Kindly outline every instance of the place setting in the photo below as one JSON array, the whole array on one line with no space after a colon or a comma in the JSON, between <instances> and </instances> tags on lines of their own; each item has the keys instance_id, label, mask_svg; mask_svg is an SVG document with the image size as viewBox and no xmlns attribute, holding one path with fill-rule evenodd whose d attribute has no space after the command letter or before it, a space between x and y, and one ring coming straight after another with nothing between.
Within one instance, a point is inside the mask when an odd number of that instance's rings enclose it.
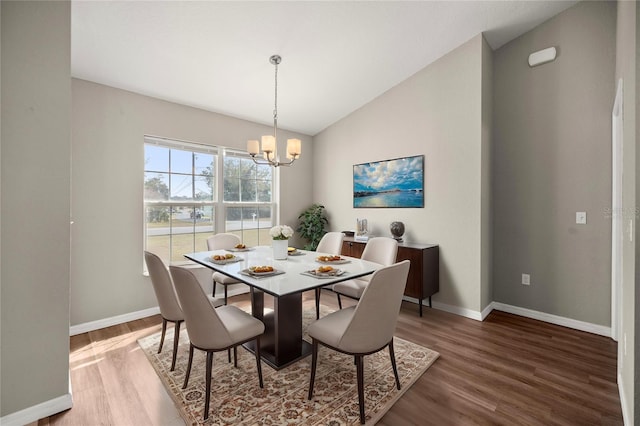
<instances>
[{"instance_id":1,"label":"place setting","mask_svg":"<svg viewBox=\"0 0 640 426\"><path fill-rule=\"evenodd\" d=\"M343 275L348 272L344 270L335 268L327 265L323 265L315 269L305 271L300 274L310 276L317 278L331 278Z\"/></svg>"},{"instance_id":2,"label":"place setting","mask_svg":"<svg viewBox=\"0 0 640 426\"><path fill-rule=\"evenodd\" d=\"M228 251L235 252L242 252L251 251L255 249L253 247L249 247L244 244L238 244L231 248L227 249Z\"/></svg>"},{"instance_id":3,"label":"place setting","mask_svg":"<svg viewBox=\"0 0 640 426\"><path fill-rule=\"evenodd\" d=\"M322 255L315 258L316 262L324 264L343 264L350 263L350 260L342 257L338 255Z\"/></svg>"},{"instance_id":4,"label":"place setting","mask_svg":"<svg viewBox=\"0 0 640 426\"><path fill-rule=\"evenodd\" d=\"M243 260L241 257L233 255L234 254L228 253L226 254L218 254L212 255L209 259L209 261L215 264L219 264L221 265L233 263Z\"/></svg>"},{"instance_id":5,"label":"place setting","mask_svg":"<svg viewBox=\"0 0 640 426\"><path fill-rule=\"evenodd\" d=\"M290 256L302 256L306 255L306 253L294 247L288 247L287 252L289 257Z\"/></svg>"},{"instance_id":6,"label":"place setting","mask_svg":"<svg viewBox=\"0 0 640 426\"><path fill-rule=\"evenodd\" d=\"M241 271L240 274L254 278L258 279L283 274L285 273L285 271L279 270L269 265L265 265L261 266L253 266L248 268Z\"/></svg>"}]
</instances>

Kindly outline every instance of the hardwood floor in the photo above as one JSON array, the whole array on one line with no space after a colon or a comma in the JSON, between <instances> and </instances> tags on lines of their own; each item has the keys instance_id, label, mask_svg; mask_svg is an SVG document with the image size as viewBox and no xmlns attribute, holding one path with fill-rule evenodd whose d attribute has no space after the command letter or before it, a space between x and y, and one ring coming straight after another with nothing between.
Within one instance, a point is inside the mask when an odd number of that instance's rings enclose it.
<instances>
[{"instance_id":1,"label":"hardwood floor","mask_svg":"<svg viewBox=\"0 0 640 426\"><path fill-rule=\"evenodd\" d=\"M433 309L425 308L423 319L418 316L416 305L404 301L396 335L438 351L441 356L380 421L378 425L584 425L588 424L622 425L622 416L616 380L616 343L611 339L496 311L492 312L483 323ZM161 318L156 316L71 337L70 361L74 409L39 421L37 425L180 425L184 424L158 377L137 344L137 339L160 330ZM327 292L322 294L322 303L337 310L336 295ZM248 294L230 298L230 302L240 306L249 306ZM305 293L305 306L313 305L313 292ZM163 349L171 351L170 343Z\"/></svg>"}]
</instances>

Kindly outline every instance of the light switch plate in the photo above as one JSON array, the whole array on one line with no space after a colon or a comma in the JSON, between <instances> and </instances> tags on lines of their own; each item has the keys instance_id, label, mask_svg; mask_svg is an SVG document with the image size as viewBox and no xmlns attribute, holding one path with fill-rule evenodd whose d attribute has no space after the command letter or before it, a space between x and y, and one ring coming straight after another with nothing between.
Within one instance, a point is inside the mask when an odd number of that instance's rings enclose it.
<instances>
[{"instance_id":1,"label":"light switch plate","mask_svg":"<svg viewBox=\"0 0 640 426\"><path fill-rule=\"evenodd\" d=\"M586 212L576 212L576 224L585 224L587 223L587 219Z\"/></svg>"}]
</instances>

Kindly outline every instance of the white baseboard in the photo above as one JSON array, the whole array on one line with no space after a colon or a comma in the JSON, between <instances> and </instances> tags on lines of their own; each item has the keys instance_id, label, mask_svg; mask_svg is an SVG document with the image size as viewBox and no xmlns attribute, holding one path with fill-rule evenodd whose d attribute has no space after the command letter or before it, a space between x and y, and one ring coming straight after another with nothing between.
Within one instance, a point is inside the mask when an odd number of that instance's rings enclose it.
<instances>
[{"instance_id":1,"label":"white baseboard","mask_svg":"<svg viewBox=\"0 0 640 426\"><path fill-rule=\"evenodd\" d=\"M491 306L497 310L514 314L570 328L595 334L607 337L611 337L611 328L604 326L564 317L506 304L498 302L492 302Z\"/></svg>"},{"instance_id":2,"label":"white baseboard","mask_svg":"<svg viewBox=\"0 0 640 426\"><path fill-rule=\"evenodd\" d=\"M451 313L479 321L481 321L492 311L491 305L481 312L469 309L433 301L432 302L432 306L433 308ZM419 303L419 299L411 297L405 296L404 295L403 300L418 304ZM426 304L423 300L423 307L428 307L428 301Z\"/></svg>"},{"instance_id":3,"label":"white baseboard","mask_svg":"<svg viewBox=\"0 0 640 426\"><path fill-rule=\"evenodd\" d=\"M28 424L72 408L73 404L71 392L61 396L27 408L4 416L0 418L0 424L3 426L20 426Z\"/></svg>"},{"instance_id":4,"label":"white baseboard","mask_svg":"<svg viewBox=\"0 0 640 426\"><path fill-rule=\"evenodd\" d=\"M85 323L78 324L70 327L70 336L96 330L103 328L128 322L158 314L160 313L158 306L147 309L98 320Z\"/></svg>"},{"instance_id":5,"label":"white baseboard","mask_svg":"<svg viewBox=\"0 0 640 426\"><path fill-rule=\"evenodd\" d=\"M70 327L70 336L71 336L112 326L136 320L158 314L160 313L158 306L146 309L89 322L75 325ZM235 284L229 286L228 293L228 297L229 297L249 292L247 285L242 284ZM217 286L216 297L220 298L224 298L224 286Z\"/></svg>"},{"instance_id":6,"label":"white baseboard","mask_svg":"<svg viewBox=\"0 0 640 426\"><path fill-rule=\"evenodd\" d=\"M623 376L618 372L617 380L622 412L623 418L623 426L631 426L633 423L629 417L630 409L627 405L626 397L623 391L624 387L623 382Z\"/></svg>"},{"instance_id":7,"label":"white baseboard","mask_svg":"<svg viewBox=\"0 0 640 426\"><path fill-rule=\"evenodd\" d=\"M494 302L492 302L486 307L485 308L481 313L481 321L485 321L484 320L491 312L494 308Z\"/></svg>"},{"instance_id":8,"label":"white baseboard","mask_svg":"<svg viewBox=\"0 0 640 426\"><path fill-rule=\"evenodd\" d=\"M483 317L481 312L469 309L433 301L432 304L433 308L437 309L462 316L468 318L479 321L482 321Z\"/></svg>"},{"instance_id":9,"label":"white baseboard","mask_svg":"<svg viewBox=\"0 0 640 426\"><path fill-rule=\"evenodd\" d=\"M542 321L607 337L611 337L611 328L604 326L550 314L529 309L510 305L498 302L492 302L480 312L473 310L452 305L445 304L440 302L432 301L433 308L451 313L479 321L483 321L494 309ZM418 299L405 296L403 299L414 303L418 303Z\"/></svg>"}]
</instances>

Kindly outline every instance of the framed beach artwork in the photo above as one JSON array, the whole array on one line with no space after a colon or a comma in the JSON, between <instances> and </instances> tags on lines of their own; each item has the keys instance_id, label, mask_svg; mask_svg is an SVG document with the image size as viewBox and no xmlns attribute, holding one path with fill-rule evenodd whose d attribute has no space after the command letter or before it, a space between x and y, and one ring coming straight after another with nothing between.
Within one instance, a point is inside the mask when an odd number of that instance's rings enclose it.
<instances>
[{"instance_id":1,"label":"framed beach artwork","mask_svg":"<svg viewBox=\"0 0 640 426\"><path fill-rule=\"evenodd\" d=\"M353 208L424 208L424 155L419 155L388 160L357 164L353 166Z\"/></svg>"}]
</instances>

